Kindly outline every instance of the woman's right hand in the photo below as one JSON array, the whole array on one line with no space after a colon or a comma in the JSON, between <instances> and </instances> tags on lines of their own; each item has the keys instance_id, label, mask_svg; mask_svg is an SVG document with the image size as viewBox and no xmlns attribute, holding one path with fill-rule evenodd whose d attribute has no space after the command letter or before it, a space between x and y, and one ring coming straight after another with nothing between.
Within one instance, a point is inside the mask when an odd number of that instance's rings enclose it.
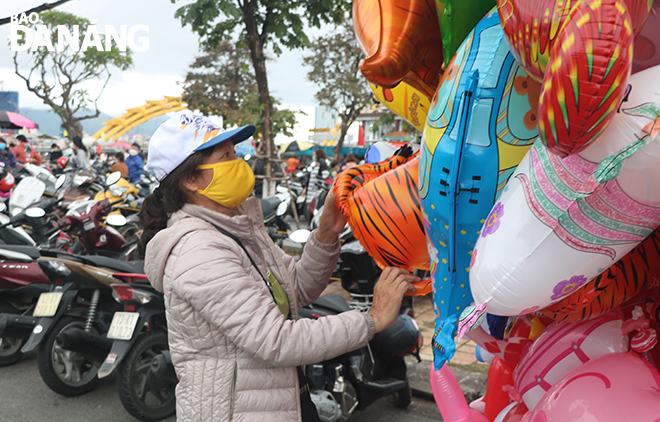
<instances>
[{"instance_id":1,"label":"woman's right hand","mask_svg":"<svg viewBox=\"0 0 660 422\"><path fill-rule=\"evenodd\" d=\"M369 312L374 321L376 333L380 332L393 324L398 316L403 296L409 290L414 292L415 289L412 283L422 281L419 277L412 275L408 270L395 267L388 267L383 270L379 279L374 288L374 293L372 306Z\"/></svg>"}]
</instances>

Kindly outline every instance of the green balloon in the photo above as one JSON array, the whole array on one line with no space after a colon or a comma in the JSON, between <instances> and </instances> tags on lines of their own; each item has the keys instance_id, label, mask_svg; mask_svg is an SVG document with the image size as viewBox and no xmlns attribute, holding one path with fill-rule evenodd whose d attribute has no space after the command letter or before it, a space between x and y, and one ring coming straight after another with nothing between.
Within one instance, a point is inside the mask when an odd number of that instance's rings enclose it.
<instances>
[{"instance_id":1,"label":"green balloon","mask_svg":"<svg viewBox=\"0 0 660 422\"><path fill-rule=\"evenodd\" d=\"M470 32L483 17L492 9L496 6L496 0L435 0L439 21L442 38L444 61L446 67L457 50Z\"/></svg>"}]
</instances>

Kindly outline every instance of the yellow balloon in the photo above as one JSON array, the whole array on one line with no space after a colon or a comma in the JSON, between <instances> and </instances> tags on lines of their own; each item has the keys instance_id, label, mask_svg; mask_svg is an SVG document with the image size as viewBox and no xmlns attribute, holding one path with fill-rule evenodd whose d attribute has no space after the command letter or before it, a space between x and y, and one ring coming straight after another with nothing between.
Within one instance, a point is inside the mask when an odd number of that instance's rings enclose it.
<instances>
[{"instance_id":1,"label":"yellow balloon","mask_svg":"<svg viewBox=\"0 0 660 422\"><path fill-rule=\"evenodd\" d=\"M400 82L396 87L390 89L381 87L373 84L369 81L369 85L374 93L377 100L393 112L405 120L421 132L423 131L430 105L431 99L420 91L404 82Z\"/></svg>"}]
</instances>

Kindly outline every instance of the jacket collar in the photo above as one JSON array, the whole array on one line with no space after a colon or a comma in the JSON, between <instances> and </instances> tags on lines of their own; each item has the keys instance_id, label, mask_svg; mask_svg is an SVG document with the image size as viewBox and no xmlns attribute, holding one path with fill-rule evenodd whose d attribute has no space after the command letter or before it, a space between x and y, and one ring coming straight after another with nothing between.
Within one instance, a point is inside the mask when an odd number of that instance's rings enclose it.
<instances>
[{"instance_id":1,"label":"jacket collar","mask_svg":"<svg viewBox=\"0 0 660 422\"><path fill-rule=\"evenodd\" d=\"M254 197L250 197L237 207L232 210L232 215L228 216L201 205L185 204L180 210L172 214L168 222L168 227L170 227L182 219L193 217L200 219L218 226L230 232L241 239L252 239L252 226L256 229L263 227L263 218L260 199Z\"/></svg>"}]
</instances>

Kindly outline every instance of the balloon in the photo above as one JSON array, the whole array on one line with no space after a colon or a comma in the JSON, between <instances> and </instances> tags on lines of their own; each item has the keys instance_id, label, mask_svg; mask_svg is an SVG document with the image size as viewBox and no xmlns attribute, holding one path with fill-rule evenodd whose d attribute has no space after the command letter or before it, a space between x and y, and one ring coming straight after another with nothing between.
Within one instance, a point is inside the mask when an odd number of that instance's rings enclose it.
<instances>
[{"instance_id":1,"label":"balloon","mask_svg":"<svg viewBox=\"0 0 660 422\"><path fill-rule=\"evenodd\" d=\"M509 393L502 387L509 386L513 387L513 381L514 365L496 357L489 367L487 383L487 392L484 398L486 405L484 415L488 420L494 420L502 410L510 404Z\"/></svg>"},{"instance_id":2,"label":"balloon","mask_svg":"<svg viewBox=\"0 0 660 422\"><path fill-rule=\"evenodd\" d=\"M424 93L426 97L431 98L439 80L442 64L442 41L435 4L432 0L355 0L353 4L353 21L356 34L363 51L367 57L359 67L366 79L375 84L387 88L393 88L402 81Z\"/></svg>"},{"instance_id":3,"label":"balloon","mask_svg":"<svg viewBox=\"0 0 660 422\"><path fill-rule=\"evenodd\" d=\"M636 39L634 45L634 57L632 67L632 73L636 73L651 67L660 65L660 0L655 0L642 31Z\"/></svg>"},{"instance_id":4,"label":"balloon","mask_svg":"<svg viewBox=\"0 0 660 422\"><path fill-rule=\"evenodd\" d=\"M431 263L436 323L434 361L437 369L453 356L455 350L454 337L457 318L463 308L471 303L468 272L472 251L482 224L499 193L537 135L535 118L538 83L531 81L509 53L495 9L477 25L458 51L448 66L431 106L423 136L419 169L419 187Z\"/></svg>"},{"instance_id":5,"label":"balloon","mask_svg":"<svg viewBox=\"0 0 660 422\"><path fill-rule=\"evenodd\" d=\"M516 318L506 338L501 340L489 335L484 329L480 327L468 333L468 337L482 348L499 359L503 360L514 365L518 363L525 347L531 342L529 338L532 326L532 322L530 316L524 316Z\"/></svg>"},{"instance_id":6,"label":"balloon","mask_svg":"<svg viewBox=\"0 0 660 422\"><path fill-rule=\"evenodd\" d=\"M649 237L616 263L578 290L556 303L539 311L549 317L559 321L581 321L597 317L618 307L641 291L645 284L656 275L660 274L660 230L656 229Z\"/></svg>"},{"instance_id":7,"label":"balloon","mask_svg":"<svg viewBox=\"0 0 660 422\"><path fill-rule=\"evenodd\" d=\"M372 164L387 160L393 156L401 147L408 145L407 142L399 141L380 141L370 145L365 153L364 158L366 164ZM419 145L415 144L410 145L414 153L419 150Z\"/></svg>"},{"instance_id":8,"label":"balloon","mask_svg":"<svg viewBox=\"0 0 660 422\"><path fill-rule=\"evenodd\" d=\"M405 120L421 132L423 131L431 100L431 97L420 91L414 88L405 82L401 82L395 88L385 88L369 83L370 87L374 93L377 100L384 105L390 110Z\"/></svg>"},{"instance_id":9,"label":"balloon","mask_svg":"<svg viewBox=\"0 0 660 422\"><path fill-rule=\"evenodd\" d=\"M429 269L429 264L416 182L419 162L416 155L409 159L412 150L408 148L389 160L374 164L353 166L339 174L333 188L337 199L337 203L344 214L348 216L348 222L360 243L381 268L392 266L410 269ZM429 294L431 289L429 280L416 283L417 295Z\"/></svg>"},{"instance_id":10,"label":"balloon","mask_svg":"<svg viewBox=\"0 0 660 422\"><path fill-rule=\"evenodd\" d=\"M449 62L470 32L478 23L496 4L496 0L435 0L442 36L444 59L445 65Z\"/></svg>"},{"instance_id":11,"label":"balloon","mask_svg":"<svg viewBox=\"0 0 660 422\"><path fill-rule=\"evenodd\" d=\"M522 418L528 411L524 403L513 402L501 411L499 415L495 418L493 422L518 422L522 420Z\"/></svg>"},{"instance_id":12,"label":"balloon","mask_svg":"<svg viewBox=\"0 0 660 422\"><path fill-rule=\"evenodd\" d=\"M528 421L533 422L564 422L569 421L592 422L619 422L624 421L647 422L657 422L660 418L660 377L655 369L634 353L616 353L603 356L585 363L565 376L549 390L531 413Z\"/></svg>"},{"instance_id":13,"label":"balloon","mask_svg":"<svg viewBox=\"0 0 660 422\"><path fill-rule=\"evenodd\" d=\"M484 416L476 411L469 408L457 380L449 368L446 365L437 370L431 367L430 378L430 382L433 394L441 414L444 422L490 422Z\"/></svg>"},{"instance_id":14,"label":"balloon","mask_svg":"<svg viewBox=\"0 0 660 422\"><path fill-rule=\"evenodd\" d=\"M470 285L478 310L500 315L520 315L547 307L574 292L620 259L653 232L660 224L660 142L650 142L660 130L660 65L631 76L631 90L612 123L599 141L581 153L562 159L550 154L540 142L536 142L511 179L500 200L493 208L485 223L475 249L475 258L470 273Z\"/></svg>"},{"instance_id":15,"label":"balloon","mask_svg":"<svg viewBox=\"0 0 660 422\"><path fill-rule=\"evenodd\" d=\"M562 157L581 151L602 133L614 116L613 112L624 97L632 63L634 36L641 31L648 15L651 4L648 0L586 0L573 2L562 0L498 0L498 8L503 28L516 59L533 78L544 83L539 105L539 136L551 152Z\"/></svg>"},{"instance_id":16,"label":"balloon","mask_svg":"<svg viewBox=\"0 0 660 422\"><path fill-rule=\"evenodd\" d=\"M556 322L550 325L528 349L515 369L513 377L518 393L528 408L532 411L550 388L568 373L588 361L607 354L625 352L629 350L628 337L622 331L623 322L621 313L615 311L593 320L576 323Z\"/></svg>"}]
</instances>

